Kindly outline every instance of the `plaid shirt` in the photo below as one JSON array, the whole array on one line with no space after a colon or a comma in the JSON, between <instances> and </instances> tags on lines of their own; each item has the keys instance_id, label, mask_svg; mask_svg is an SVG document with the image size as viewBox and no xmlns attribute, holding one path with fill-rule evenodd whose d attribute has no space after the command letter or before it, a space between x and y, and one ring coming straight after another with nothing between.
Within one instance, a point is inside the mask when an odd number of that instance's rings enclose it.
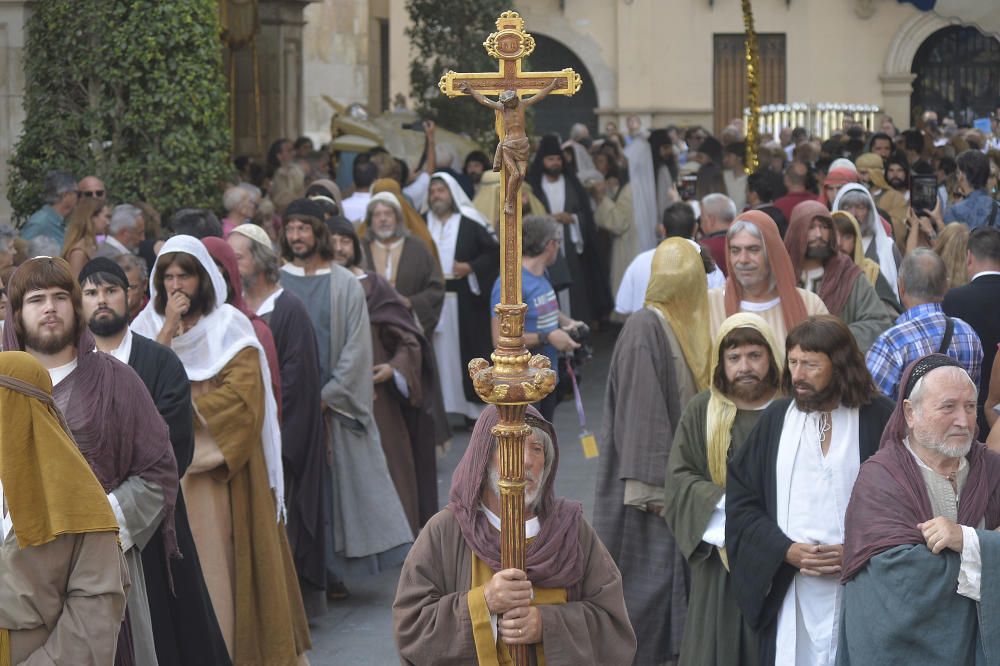
<instances>
[{"instance_id":1,"label":"plaid shirt","mask_svg":"<svg viewBox=\"0 0 1000 666\"><path fill-rule=\"evenodd\" d=\"M898 317L894 326L881 334L867 353L866 363L878 389L893 400L898 398L899 385L904 369L913 361L925 355L937 352L944 338L947 318L939 302L914 306ZM953 318L954 330L947 354L957 360L968 372L974 382L979 385L983 352L979 337L971 326L959 318Z\"/></svg>"}]
</instances>

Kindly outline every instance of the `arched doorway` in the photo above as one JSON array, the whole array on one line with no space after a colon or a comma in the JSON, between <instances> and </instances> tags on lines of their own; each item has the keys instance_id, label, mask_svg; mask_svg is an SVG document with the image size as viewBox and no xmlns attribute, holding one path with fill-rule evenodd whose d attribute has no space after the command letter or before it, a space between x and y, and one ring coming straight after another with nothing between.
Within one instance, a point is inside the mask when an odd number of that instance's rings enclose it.
<instances>
[{"instance_id":1,"label":"arched doorway","mask_svg":"<svg viewBox=\"0 0 1000 666\"><path fill-rule=\"evenodd\" d=\"M953 116L958 124L971 124L974 119L988 116L1000 103L1000 40L984 35L973 27L951 26L934 32L921 45L914 56L911 71L915 76L911 98L911 107L914 121L926 110L935 110L940 117Z\"/></svg>"},{"instance_id":2,"label":"arched doorway","mask_svg":"<svg viewBox=\"0 0 1000 666\"><path fill-rule=\"evenodd\" d=\"M563 139L567 139L571 125L578 122L583 123L589 127L592 135L596 136L597 126L597 118L595 111L598 105L596 88L594 80L580 58L559 41L533 32L536 42L536 47L525 66L525 70L548 71L557 71L569 66L581 75L583 86L574 96L552 95L542 103L533 108L533 122L532 133L538 135L557 132Z\"/></svg>"}]
</instances>

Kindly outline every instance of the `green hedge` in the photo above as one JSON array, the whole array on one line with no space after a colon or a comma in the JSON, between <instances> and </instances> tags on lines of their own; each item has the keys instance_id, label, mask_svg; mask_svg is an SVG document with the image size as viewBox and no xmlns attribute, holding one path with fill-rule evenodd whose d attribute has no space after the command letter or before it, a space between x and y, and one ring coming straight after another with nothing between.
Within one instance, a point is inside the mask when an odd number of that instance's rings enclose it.
<instances>
[{"instance_id":1,"label":"green hedge","mask_svg":"<svg viewBox=\"0 0 1000 666\"><path fill-rule=\"evenodd\" d=\"M94 172L104 181L116 201L146 200L166 215L185 205L218 208L221 184L229 171L228 155L231 141L227 113L228 92L222 71L217 2L213 0L40 0L27 24L25 124L13 157L8 195L18 219L22 220L39 207L43 174L54 169L67 169L78 177Z\"/></svg>"}]
</instances>

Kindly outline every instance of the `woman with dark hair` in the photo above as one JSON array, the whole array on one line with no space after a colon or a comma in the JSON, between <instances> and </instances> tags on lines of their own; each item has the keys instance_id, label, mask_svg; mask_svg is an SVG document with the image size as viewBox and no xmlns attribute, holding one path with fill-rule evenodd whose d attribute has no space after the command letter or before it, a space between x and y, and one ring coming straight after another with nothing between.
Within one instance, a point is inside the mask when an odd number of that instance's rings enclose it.
<instances>
[{"instance_id":1,"label":"woman with dark hair","mask_svg":"<svg viewBox=\"0 0 1000 666\"><path fill-rule=\"evenodd\" d=\"M649 142L652 153L656 191L658 216L661 216L668 205L681 199L675 186L678 176L678 162L674 147L667 130L663 129L656 129L650 133Z\"/></svg>"},{"instance_id":2,"label":"woman with dark hair","mask_svg":"<svg viewBox=\"0 0 1000 666\"><path fill-rule=\"evenodd\" d=\"M279 168L288 164L292 161L295 155L294 145L288 138L279 138L272 143L268 150L267 157L267 171L269 178Z\"/></svg>"}]
</instances>

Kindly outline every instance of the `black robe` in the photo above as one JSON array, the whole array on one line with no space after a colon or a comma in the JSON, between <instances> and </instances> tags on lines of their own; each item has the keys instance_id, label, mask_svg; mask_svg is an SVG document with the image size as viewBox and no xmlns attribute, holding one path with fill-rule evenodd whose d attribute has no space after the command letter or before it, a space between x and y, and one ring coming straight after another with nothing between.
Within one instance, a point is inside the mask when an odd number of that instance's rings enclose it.
<instances>
[{"instance_id":1,"label":"black robe","mask_svg":"<svg viewBox=\"0 0 1000 666\"><path fill-rule=\"evenodd\" d=\"M460 220L456 241L454 261L469 263L478 282L480 294L473 294L466 279L449 279L445 281L445 292L456 292L458 300L460 353L464 369L473 358L489 359L493 350L490 300L492 287L499 273L499 245L485 228L476 222L463 216ZM463 372L463 388L467 400L477 403L481 402L474 389L467 372Z\"/></svg>"},{"instance_id":2,"label":"black robe","mask_svg":"<svg viewBox=\"0 0 1000 666\"><path fill-rule=\"evenodd\" d=\"M173 592L167 587L168 576L145 576L157 660L160 666L217 665L231 663L203 576L198 555L188 520L182 492L179 486L174 520L177 542L182 558L171 560L169 570L173 585ZM169 348L132 332L132 345L128 363L146 386L158 411L166 423L177 462L178 478L182 477L192 459L194 448L193 416L189 382L183 364ZM157 531L142 551L143 568L147 571L168 571L161 529Z\"/></svg>"},{"instance_id":3,"label":"black robe","mask_svg":"<svg viewBox=\"0 0 1000 666\"><path fill-rule=\"evenodd\" d=\"M286 487L287 533L300 582L326 594L326 571L324 555L325 504L322 499L322 470L325 463L326 447L320 400L321 383L317 340L308 311L302 301L287 289L275 299L274 309L262 317L268 323L275 341L281 380L281 420L282 458ZM304 585L303 596L310 617L325 613L325 603L321 594L308 594Z\"/></svg>"},{"instance_id":4,"label":"black robe","mask_svg":"<svg viewBox=\"0 0 1000 666\"><path fill-rule=\"evenodd\" d=\"M777 620L786 592L797 570L785 561L787 550L793 543L778 526L776 516L777 507L776 464L785 415L791 402L791 398L782 398L773 402L765 411L743 445L728 464L726 496L726 543L734 592L745 619L751 628L759 634L760 666L770 666L775 663ZM877 451L882 433L896 404L879 393L869 405L859 408L859 455L862 463Z\"/></svg>"},{"instance_id":5,"label":"black robe","mask_svg":"<svg viewBox=\"0 0 1000 666\"><path fill-rule=\"evenodd\" d=\"M586 322L603 319L610 314L613 303L609 282L610 258L610 239L606 238L602 241L592 213L589 197L579 180L568 172L564 175L565 191L564 212L577 215L583 242L583 253L578 254L569 237L568 229L564 230L566 247L565 256L561 252L555 265L548 270L556 292L568 287L570 296L570 316L574 319ZM551 213L551 208L541 183L542 174L534 170L528 173L527 181L547 212Z\"/></svg>"}]
</instances>

